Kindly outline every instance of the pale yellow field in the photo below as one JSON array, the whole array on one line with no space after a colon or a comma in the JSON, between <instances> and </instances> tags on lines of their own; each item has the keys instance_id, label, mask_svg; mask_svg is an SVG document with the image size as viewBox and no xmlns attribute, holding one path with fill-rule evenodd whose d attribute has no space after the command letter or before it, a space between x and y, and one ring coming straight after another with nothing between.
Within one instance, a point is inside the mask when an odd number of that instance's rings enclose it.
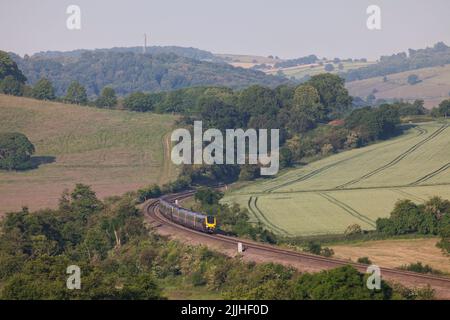
<instances>
[{"instance_id":1,"label":"pale yellow field","mask_svg":"<svg viewBox=\"0 0 450 320\"><path fill-rule=\"evenodd\" d=\"M381 99L402 99L407 101L411 101L422 98L425 102L425 106L431 108L438 105L442 100L450 98L450 65L426 68L388 75L385 83L382 76L358 81L348 82L346 86L352 96L358 96L364 98L373 93L374 88L378 91L375 94L376 98ZM408 84L407 79L410 74L418 75L421 82L414 85Z\"/></svg>"},{"instance_id":2,"label":"pale yellow field","mask_svg":"<svg viewBox=\"0 0 450 320\"><path fill-rule=\"evenodd\" d=\"M122 194L127 191L135 190L144 185L157 182L162 183L175 177L176 172L165 167L172 162L164 160L163 136L173 127L174 116L138 113L115 110L105 110L88 107L47 102L30 99L0 95L0 131L18 131L27 135L36 148L35 160L41 163L37 169L20 172L12 172L0 171L0 212L20 209L23 206L29 206L32 210L55 206L64 188L73 188L75 183L91 184L100 197Z\"/></svg>"},{"instance_id":3,"label":"pale yellow field","mask_svg":"<svg viewBox=\"0 0 450 320\"><path fill-rule=\"evenodd\" d=\"M450 257L443 255L440 249L436 247L436 243L440 240L437 238L432 238L428 239L416 239L394 240L371 241L352 244L345 244L332 246L336 257L344 259L349 259L356 262L359 257L367 256L373 263L384 267L397 268L401 266L419 262L430 265L434 269L436 269L446 273L450 273Z\"/></svg>"},{"instance_id":4,"label":"pale yellow field","mask_svg":"<svg viewBox=\"0 0 450 320\"><path fill-rule=\"evenodd\" d=\"M235 202L248 208L254 220L260 221L275 232L289 236L302 235L332 234L341 233L351 224L356 223L366 230L374 229L377 217L388 217L397 200L409 199L419 204L436 195L450 199L450 126L446 123L434 122L420 125L395 139L362 148L340 153L297 169L292 169L276 178L258 181L242 188L229 192L223 201L228 203Z\"/></svg>"}]
</instances>

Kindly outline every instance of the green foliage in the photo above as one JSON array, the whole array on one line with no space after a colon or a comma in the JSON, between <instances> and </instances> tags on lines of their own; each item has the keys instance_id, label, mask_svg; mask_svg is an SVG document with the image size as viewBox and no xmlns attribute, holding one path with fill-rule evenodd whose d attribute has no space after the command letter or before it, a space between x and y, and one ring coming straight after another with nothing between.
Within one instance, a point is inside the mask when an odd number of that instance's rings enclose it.
<instances>
[{"instance_id":1,"label":"green foliage","mask_svg":"<svg viewBox=\"0 0 450 320\"><path fill-rule=\"evenodd\" d=\"M320 243L313 241L309 241L306 245L306 246L303 250L306 252L313 253L311 254L319 255L327 257L330 257L334 255L334 253L333 249L327 247L323 248L322 247Z\"/></svg>"},{"instance_id":2,"label":"green foliage","mask_svg":"<svg viewBox=\"0 0 450 320\"><path fill-rule=\"evenodd\" d=\"M19 81L12 76L8 74L4 79L0 80L0 93L5 93L3 94L18 96L22 96L24 92L24 85Z\"/></svg>"},{"instance_id":3,"label":"green foliage","mask_svg":"<svg viewBox=\"0 0 450 320\"><path fill-rule=\"evenodd\" d=\"M35 149L33 145L24 134L20 133L0 133L0 169L11 170L20 170L27 169L32 167L31 159L31 155L34 153Z\"/></svg>"},{"instance_id":4,"label":"green foliage","mask_svg":"<svg viewBox=\"0 0 450 320\"><path fill-rule=\"evenodd\" d=\"M43 100L54 100L55 96L54 89L52 84L49 80L45 78L41 78L34 86L32 90L32 97L36 99Z\"/></svg>"},{"instance_id":5,"label":"green foliage","mask_svg":"<svg viewBox=\"0 0 450 320\"><path fill-rule=\"evenodd\" d=\"M106 50L84 51L70 55L63 58L64 54L56 55L37 54L26 59L16 56L15 59L21 69L27 76L32 85L41 77L49 78L55 85L56 94L62 97L72 79L85 86L88 96L97 96L101 87L110 86L115 89L116 93L121 96L140 91L153 92L170 91L188 87L205 86L226 86L234 88L243 88L253 84L275 86L285 82L283 78L267 75L260 71L232 67L230 64L194 60L203 55L190 52L186 55L182 50L154 50L155 54L144 54L131 48L123 48L123 50L112 49Z\"/></svg>"},{"instance_id":6,"label":"green foliage","mask_svg":"<svg viewBox=\"0 0 450 320\"><path fill-rule=\"evenodd\" d=\"M346 128L356 131L359 138L358 144L364 144L368 142L380 139L385 139L394 135L397 133L397 126L400 122L399 113L398 109L394 106L388 105L383 105L377 108L373 108L367 107L355 110L346 119Z\"/></svg>"},{"instance_id":7,"label":"green foliage","mask_svg":"<svg viewBox=\"0 0 450 320\"><path fill-rule=\"evenodd\" d=\"M143 112L147 111L151 111L153 107L153 102L150 96L150 95L142 93L143 92L134 92L136 93L132 93L124 99L124 106L128 109L132 111L139 111Z\"/></svg>"},{"instance_id":8,"label":"green foliage","mask_svg":"<svg viewBox=\"0 0 450 320\"><path fill-rule=\"evenodd\" d=\"M446 99L448 100L444 100L440 103L438 108L433 110L433 115L436 117L443 117L448 118L446 117L450 116L450 99Z\"/></svg>"},{"instance_id":9,"label":"green foliage","mask_svg":"<svg viewBox=\"0 0 450 320\"><path fill-rule=\"evenodd\" d=\"M361 257L357 259L357 262L362 264L371 265L372 263L372 261L367 257Z\"/></svg>"},{"instance_id":10,"label":"green foliage","mask_svg":"<svg viewBox=\"0 0 450 320\"><path fill-rule=\"evenodd\" d=\"M442 42L438 42L433 47L416 50L410 49L408 54L404 52L388 56L382 56L377 63L362 68L350 70L342 75L348 81L352 81L366 79L381 76L423 68L444 65L450 63L450 48Z\"/></svg>"},{"instance_id":11,"label":"green foliage","mask_svg":"<svg viewBox=\"0 0 450 320\"><path fill-rule=\"evenodd\" d=\"M19 69L15 61L12 60L8 53L5 52L0 50L0 80L2 80L9 76L10 76L15 80L22 84L24 84L27 80L27 79Z\"/></svg>"},{"instance_id":12,"label":"green foliage","mask_svg":"<svg viewBox=\"0 0 450 320\"><path fill-rule=\"evenodd\" d=\"M103 108L111 108L117 105L117 98L114 89L113 89L109 87L105 87L102 91L100 97L95 101L95 105L98 107Z\"/></svg>"},{"instance_id":13,"label":"green foliage","mask_svg":"<svg viewBox=\"0 0 450 320\"><path fill-rule=\"evenodd\" d=\"M64 98L65 101L69 103L75 104L79 104L83 105L87 104L88 100L87 101L87 96L85 88L78 82L77 81L73 81L70 85L67 90L66 96Z\"/></svg>"},{"instance_id":14,"label":"green foliage","mask_svg":"<svg viewBox=\"0 0 450 320\"><path fill-rule=\"evenodd\" d=\"M414 272L426 274L441 274L441 272L437 270L434 269L428 265L424 265L420 262L416 262L418 263L412 263L408 265L404 265L400 267L400 269Z\"/></svg>"},{"instance_id":15,"label":"green foliage","mask_svg":"<svg viewBox=\"0 0 450 320\"><path fill-rule=\"evenodd\" d=\"M339 268L314 274L306 274L299 277L294 286L294 299L305 300L383 300L392 298L393 290L386 282L382 281L381 290L368 290L366 284L366 276L350 266L345 266Z\"/></svg>"},{"instance_id":16,"label":"green foliage","mask_svg":"<svg viewBox=\"0 0 450 320\"><path fill-rule=\"evenodd\" d=\"M219 191L217 191L211 188L205 187L200 187L196 192L194 197L196 201L200 201L201 205L205 206L206 205L216 205L218 204L220 199L223 198L223 193Z\"/></svg>"},{"instance_id":17,"label":"green foliage","mask_svg":"<svg viewBox=\"0 0 450 320\"><path fill-rule=\"evenodd\" d=\"M327 115L330 119L334 119L344 114L350 110L352 102L352 98L345 87L345 80L337 75L326 73L313 76L312 78L305 83L312 86L318 91L320 98L320 102L325 108Z\"/></svg>"},{"instance_id":18,"label":"green foliage","mask_svg":"<svg viewBox=\"0 0 450 320\"><path fill-rule=\"evenodd\" d=\"M418 205L409 200L403 200L397 202L394 209L391 214L390 218L381 218L376 221L377 231L389 235L397 235L413 233L438 235L443 238L438 245L445 251L449 252L450 247L448 244L450 237L450 201L441 199L440 197L433 197L423 204Z\"/></svg>"},{"instance_id":19,"label":"green foliage","mask_svg":"<svg viewBox=\"0 0 450 320\"><path fill-rule=\"evenodd\" d=\"M407 80L408 84L413 85L417 84L417 83L421 82L421 81L417 75L416 74L412 74L408 76Z\"/></svg>"}]
</instances>

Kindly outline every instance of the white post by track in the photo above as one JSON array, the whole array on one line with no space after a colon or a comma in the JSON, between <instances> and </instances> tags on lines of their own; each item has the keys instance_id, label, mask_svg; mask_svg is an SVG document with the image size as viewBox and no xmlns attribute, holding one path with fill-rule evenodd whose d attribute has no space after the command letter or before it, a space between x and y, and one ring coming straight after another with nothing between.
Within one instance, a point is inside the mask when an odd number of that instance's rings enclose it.
<instances>
[{"instance_id":1,"label":"white post by track","mask_svg":"<svg viewBox=\"0 0 450 320\"><path fill-rule=\"evenodd\" d=\"M240 242L238 242L238 253L243 253L244 249L243 244Z\"/></svg>"}]
</instances>

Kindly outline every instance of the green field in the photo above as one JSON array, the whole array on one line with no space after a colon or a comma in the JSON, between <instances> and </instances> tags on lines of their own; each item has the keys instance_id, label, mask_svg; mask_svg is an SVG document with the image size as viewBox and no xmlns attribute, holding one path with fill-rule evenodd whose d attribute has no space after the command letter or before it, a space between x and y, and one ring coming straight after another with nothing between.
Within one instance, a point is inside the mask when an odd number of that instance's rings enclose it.
<instances>
[{"instance_id":1,"label":"green field","mask_svg":"<svg viewBox=\"0 0 450 320\"><path fill-rule=\"evenodd\" d=\"M92 185L94 189L101 197L121 194L150 183L163 183L176 176L176 171L164 157L164 136L171 130L175 117L168 115L159 115L147 113L138 113L116 110L107 110L0 95L0 131L18 131L27 135L36 148L33 160L42 164L36 169L20 172L12 172L0 171L0 213L11 210L17 210L26 205L33 209L55 206L64 188L73 188L74 184L80 182Z\"/></svg>"},{"instance_id":2,"label":"green field","mask_svg":"<svg viewBox=\"0 0 450 320\"><path fill-rule=\"evenodd\" d=\"M364 80L349 82L346 85L351 95L365 98L373 93L377 99L402 99L408 101L413 101L417 99L421 99L425 101L425 106L429 108L437 106L442 100L450 98L450 65L444 65L446 66L431 67L388 75L385 82L382 77L377 77ZM407 79L410 74L416 74L422 82L413 85L408 84Z\"/></svg>"},{"instance_id":3,"label":"green field","mask_svg":"<svg viewBox=\"0 0 450 320\"><path fill-rule=\"evenodd\" d=\"M403 199L410 199L419 204L435 194L450 199L450 123L432 123L420 124L408 130L402 136L363 148L346 151L286 172L273 179L261 180L241 188L228 192L223 201L230 203L235 202L249 209L254 221L259 221L275 232L287 236L312 235L341 233L351 224L357 223L367 230L374 229L376 218L388 216L396 201Z\"/></svg>"},{"instance_id":4,"label":"green field","mask_svg":"<svg viewBox=\"0 0 450 320\"><path fill-rule=\"evenodd\" d=\"M302 65L293 67L269 70L265 73L276 75L280 70L286 77L293 77L297 79L301 79L307 76L312 76L327 72L325 69L325 64L331 63L336 69L330 73L346 72L350 70L359 68L367 66L374 62L342 62L343 68L344 69L340 70L338 68L339 62L337 65L331 61L327 61L329 62L324 62L324 65L315 64L311 65Z\"/></svg>"}]
</instances>

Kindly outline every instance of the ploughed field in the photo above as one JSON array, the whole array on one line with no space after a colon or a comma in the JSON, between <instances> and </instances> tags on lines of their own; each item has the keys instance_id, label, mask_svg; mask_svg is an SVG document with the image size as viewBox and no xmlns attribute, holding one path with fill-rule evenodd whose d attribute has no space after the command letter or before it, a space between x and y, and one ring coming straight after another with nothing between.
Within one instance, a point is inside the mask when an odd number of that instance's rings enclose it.
<instances>
[{"instance_id":1,"label":"ploughed field","mask_svg":"<svg viewBox=\"0 0 450 320\"><path fill-rule=\"evenodd\" d=\"M223 201L229 203L235 202L248 209L254 222L259 221L276 233L286 236L301 236L343 233L350 224L358 224L365 230L375 229L375 220L380 217L388 217L397 200L409 199L417 203L423 202L435 195L450 199L450 122L431 122L416 125L399 137L369 146L340 153L295 169L290 170L273 179L264 179L238 189L228 192Z\"/></svg>"},{"instance_id":2,"label":"ploughed field","mask_svg":"<svg viewBox=\"0 0 450 320\"><path fill-rule=\"evenodd\" d=\"M146 113L136 113L118 110L110 110L0 95L0 132L20 132L25 134L35 146L36 150L33 160L40 165L36 169L18 172L0 171L0 214L27 206L32 210L55 206L64 188L72 189L75 183L90 184L100 197L119 195L151 183L163 183L176 176L176 172L164 154L164 138L172 129L175 117L168 115L161 115Z\"/></svg>"}]
</instances>

